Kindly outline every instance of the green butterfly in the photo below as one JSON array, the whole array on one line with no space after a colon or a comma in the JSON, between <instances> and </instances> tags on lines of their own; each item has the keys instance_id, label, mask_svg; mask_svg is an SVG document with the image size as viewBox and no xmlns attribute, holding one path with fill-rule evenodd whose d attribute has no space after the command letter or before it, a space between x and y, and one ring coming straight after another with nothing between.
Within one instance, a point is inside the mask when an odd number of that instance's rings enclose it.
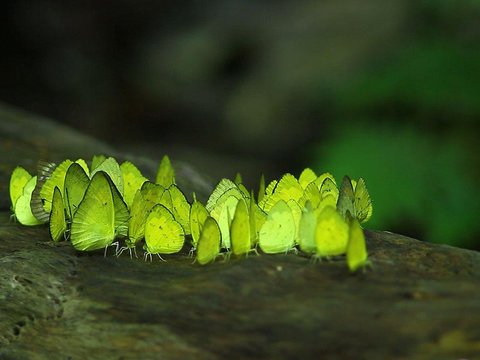
<instances>
[{"instance_id":1,"label":"green butterfly","mask_svg":"<svg viewBox=\"0 0 480 360\"><path fill-rule=\"evenodd\" d=\"M238 200L237 202L230 229L230 237L232 250L233 254L238 255L248 254L251 250L253 246L251 226L249 209L247 207L247 203L243 200Z\"/></svg>"},{"instance_id":2,"label":"green butterfly","mask_svg":"<svg viewBox=\"0 0 480 360\"><path fill-rule=\"evenodd\" d=\"M372 203L363 178L360 178L358 182L351 180L348 176L344 176L337 203L337 210L346 220L348 212L353 217L358 219L360 223L367 222L371 217L373 210Z\"/></svg>"},{"instance_id":3,"label":"green butterfly","mask_svg":"<svg viewBox=\"0 0 480 360\"><path fill-rule=\"evenodd\" d=\"M316 252L316 244L315 237L317 222L317 213L309 201L308 200L302 212L301 218L299 224L299 236L298 243L301 250L306 253L311 254Z\"/></svg>"},{"instance_id":4,"label":"green butterfly","mask_svg":"<svg viewBox=\"0 0 480 360\"><path fill-rule=\"evenodd\" d=\"M63 199L62 194L58 187L55 187L53 196L52 201L52 207L49 220L49 230L51 238L55 243L66 237L67 226L66 217Z\"/></svg>"},{"instance_id":5,"label":"green butterfly","mask_svg":"<svg viewBox=\"0 0 480 360\"><path fill-rule=\"evenodd\" d=\"M298 203L301 199L303 197L304 191L302 187L296 178L291 174L288 173L282 176L282 177L274 187L273 191L270 195L268 194L269 188L272 183L267 187L265 195L259 205L264 211L268 213L278 201L282 200L286 202L292 200Z\"/></svg>"},{"instance_id":6,"label":"green butterfly","mask_svg":"<svg viewBox=\"0 0 480 360\"><path fill-rule=\"evenodd\" d=\"M30 204L33 192L37 182L37 176L32 177L23 167L16 167L12 173L9 187L11 203L11 208L13 211L15 219L19 221L23 225L31 226L41 224L41 223L32 213Z\"/></svg>"},{"instance_id":7,"label":"green butterfly","mask_svg":"<svg viewBox=\"0 0 480 360\"><path fill-rule=\"evenodd\" d=\"M196 260L199 264L204 265L208 263L212 262L218 257L220 253L221 235L220 229L215 219L209 216L205 221L202 230L197 246L196 256Z\"/></svg>"},{"instance_id":8,"label":"green butterfly","mask_svg":"<svg viewBox=\"0 0 480 360\"><path fill-rule=\"evenodd\" d=\"M310 183L314 182L317 178L317 176L313 170L309 168L305 168L301 173L299 176L298 181L302 188L305 189Z\"/></svg>"},{"instance_id":9,"label":"green butterfly","mask_svg":"<svg viewBox=\"0 0 480 360\"><path fill-rule=\"evenodd\" d=\"M209 213L217 222L222 234L222 247L229 250L231 246L230 239L230 226L236 206L239 200L249 201L249 198L245 194L235 183L228 179L222 179L217 185L207 201L206 208Z\"/></svg>"},{"instance_id":10,"label":"green butterfly","mask_svg":"<svg viewBox=\"0 0 480 360\"><path fill-rule=\"evenodd\" d=\"M113 157L109 157L106 159L93 169L90 176L92 178L97 172L102 171L108 174L110 181L114 184L123 200L124 192L124 186L123 175L119 165L117 161Z\"/></svg>"},{"instance_id":11,"label":"green butterfly","mask_svg":"<svg viewBox=\"0 0 480 360\"><path fill-rule=\"evenodd\" d=\"M195 194L193 194L193 202L190 208L189 222L190 226L190 231L192 239L192 251L195 251L204 225L205 221L209 215L209 214L204 205L199 201L197 199Z\"/></svg>"},{"instance_id":12,"label":"green butterfly","mask_svg":"<svg viewBox=\"0 0 480 360\"><path fill-rule=\"evenodd\" d=\"M70 238L73 246L78 250L85 251L94 250L103 248L107 249L113 242L116 237L122 235L126 235L127 223L129 215L126 205L120 196L116 187L105 171L96 171L74 216L72 221Z\"/></svg>"},{"instance_id":13,"label":"green butterfly","mask_svg":"<svg viewBox=\"0 0 480 360\"><path fill-rule=\"evenodd\" d=\"M179 252L184 245L185 235L183 228L179 222L175 220L173 215L167 208L159 204L152 209L147 218L145 229L145 243L144 248L145 252L144 257L146 259L153 254L157 254L162 261L160 254L170 254Z\"/></svg>"},{"instance_id":14,"label":"green butterfly","mask_svg":"<svg viewBox=\"0 0 480 360\"><path fill-rule=\"evenodd\" d=\"M168 156L166 155L165 154L160 163L157 173L155 183L159 184L165 188L168 188L170 185L175 184L175 172L170 160Z\"/></svg>"},{"instance_id":15,"label":"green butterfly","mask_svg":"<svg viewBox=\"0 0 480 360\"><path fill-rule=\"evenodd\" d=\"M349 239L347 247L347 253L346 253L348 268L353 272L360 268L364 269L368 266L371 266L371 263L368 259L368 255L366 247L365 236L358 220L353 218L350 224Z\"/></svg>"},{"instance_id":16,"label":"green butterfly","mask_svg":"<svg viewBox=\"0 0 480 360\"><path fill-rule=\"evenodd\" d=\"M11 210L15 212L15 206L17 201L23 194L25 186L32 177L23 167L17 166L13 171L10 178L9 188L9 192L11 201Z\"/></svg>"},{"instance_id":17,"label":"green butterfly","mask_svg":"<svg viewBox=\"0 0 480 360\"><path fill-rule=\"evenodd\" d=\"M262 251L268 254L281 253L285 253L294 248L296 236L296 229L294 217L291 209L287 203L283 200L280 200L273 206L269 212L266 220L260 229L259 234L259 245Z\"/></svg>"},{"instance_id":18,"label":"green butterfly","mask_svg":"<svg viewBox=\"0 0 480 360\"><path fill-rule=\"evenodd\" d=\"M79 204L83 199L87 188L90 182L89 176L85 170L86 169L76 162L71 164L68 169L65 176L63 198L64 202L64 206L67 211L67 216L70 221L78 208Z\"/></svg>"},{"instance_id":19,"label":"green butterfly","mask_svg":"<svg viewBox=\"0 0 480 360\"><path fill-rule=\"evenodd\" d=\"M134 197L136 193L148 179L143 176L140 171L135 165L128 161L124 161L120 166L120 169L122 174L124 187L124 200L130 210L133 202Z\"/></svg>"},{"instance_id":20,"label":"green butterfly","mask_svg":"<svg viewBox=\"0 0 480 360\"><path fill-rule=\"evenodd\" d=\"M345 254L347 247L349 236L349 225L337 211L333 206L326 206L319 214L317 218L317 223L315 231L316 253L316 257L330 257Z\"/></svg>"}]
</instances>

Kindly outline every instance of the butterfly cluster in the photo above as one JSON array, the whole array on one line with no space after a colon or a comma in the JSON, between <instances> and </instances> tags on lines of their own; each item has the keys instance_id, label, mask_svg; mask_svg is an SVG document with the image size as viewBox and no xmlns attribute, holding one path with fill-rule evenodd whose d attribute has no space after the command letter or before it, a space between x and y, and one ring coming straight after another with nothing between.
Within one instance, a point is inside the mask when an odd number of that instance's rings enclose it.
<instances>
[{"instance_id":1,"label":"butterfly cluster","mask_svg":"<svg viewBox=\"0 0 480 360\"><path fill-rule=\"evenodd\" d=\"M202 265L212 262L220 255L245 256L252 252L270 254L302 251L316 259L346 255L349 270L354 271L369 264L364 234L360 224L369 220L372 214L372 203L363 179L355 181L345 176L339 189L332 174L324 173L318 176L309 168L305 169L298 178L288 173L266 185L262 175L257 196L245 187L239 173L234 180L221 179L204 205L194 194L191 203L176 183L174 169L167 155L160 163L155 182L149 181L133 163L126 161L119 165L115 158L102 156L93 157L90 166L82 159L74 161L66 160L58 165L41 163L35 177L21 167L15 168L10 179L10 197L14 216L22 225L36 225L48 222L52 241L69 240L78 251L105 249L116 244L116 255L126 251L136 255L137 246L143 243L144 258L181 252L187 238L197 262Z\"/></svg>"}]
</instances>

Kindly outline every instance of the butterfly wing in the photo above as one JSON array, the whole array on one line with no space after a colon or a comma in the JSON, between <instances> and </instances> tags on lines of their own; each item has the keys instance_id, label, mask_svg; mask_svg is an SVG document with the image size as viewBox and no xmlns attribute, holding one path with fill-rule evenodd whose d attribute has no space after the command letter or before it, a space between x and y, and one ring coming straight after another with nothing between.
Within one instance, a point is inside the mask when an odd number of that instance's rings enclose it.
<instances>
[{"instance_id":1,"label":"butterfly wing","mask_svg":"<svg viewBox=\"0 0 480 360\"><path fill-rule=\"evenodd\" d=\"M349 269L353 272L360 268L367 266L369 264L364 233L357 219L353 219L350 225L349 238L346 257L347 257L347 262Z\"/></svg>"},{"instance_id":2,"label":"butterfly wing","mask_svg":"<svg viewBox=\"0 0 480 360\"><path fill-rule=\"evenodd\" d=\"M129 208L131 208L135 194L141 188L143 184L147 179L142 175L140 171L135 165L128 161L124 161L120 166L120 169L122 174L124 186L124 198L125 202Z\"/></svg>"},{"instance_id":3,"label":"butterfly wing","mask_svg":"<svg viewBox=\"0 0 480 360\"><path fill-rule=\"evenodd\" d=\"M66 218L64 204L61 191L58 187L55 187L53 196L52 201L52 209L50 214L49 223L49 230L51 238L55 242L59 241L63 238L67 228L66 222Z\"/></svg>"},{"instance_id":4,"label":"butterfly wing","mask_svg":"<svg viewBox=\"0 0 480 360\"><path fill-rule=\"evenodd\" d=\"M355 216L354 195L353 186L352 188L352 183L349 177L345 175L342 182L342 186L341 186L337 203L337 210L341 216L345 219L347 218L347 213L350 213L350 216Z\"/></svg>"},{"instance_id":5,"label":"butterfly wing","mask_svg":"<svg viewBox=\"0 0 480 360\"><path fill-rule=\"evenodd\" d=\"M107 175L103 172L97 172L94 175L85 193L84 198L80 204L73 218L71 228L71 240L72 244L76 249L81 251L101 249L111 244L115 237L115 210L111 188Z\"/></svg>"},{"instance_id":6,"label":"butterfly wing","mask_svg":"<svg viewBox=\"0 0 480 360\"><path fill-rule=\"evenodd\" d=\"M154 207L148 216L145 227L145 248L148 253L153 254L170 254L179 252L182 248L184 244L185 236L183 228L179 222L175 220L173 214L165 207L159 204Z\"/></svg>"},{"instance_id":7,"label":"butterfly wing","mask_svg":"<svg viewBox=\"0 0 480 360\"><path fill-rule=\"evenodd\" d=\"M215 219L209 216L205 221L197 246L196 259L199 264L204 265L215 260L220 253L221 235L220 229Z\"/></svg>"},{"instance_id":8,"label":"butterfly wing","mask_svg":"<svg viewBox=\"0 0 480 360\"><path fill-rule=\"evenodd\" d=\"M69 167L65 176L64 189L64 206L67 211L67 216L72 219L80 203L83 199L87 188L90 182L89 178L83 167L78 163L73 163Z\"/></svg>"},{"instance_id":9,"label":"butterfly wing","mask_svg":"<svg viewBox=\"0 0 480 360\"><path fill-rule=\"evenodd\" d=\"M37 176L33 176L27 183L23 189L23 194L17 199L15 206L14 211L16 219L23 225L31 226L43 223L37 219L32 212L30 204L33 192L36 186Z\"/></svg>"},{"instance_id":10,"label":"butterfly wing","mask_svg":"<svg viewBox=\"0 0 480 360\"><path fill-rule=\"evenodd\" d=\"M310 202L307 202L305 207L302 211L302 214L299 225L299 246L302 251L309 254L316 252L315 232L317 223L317 214L313 208Z\"/></svg>"},{"instance_id":11,"label":"butterfly wing","mask_svg":"<svg viewBox=\"0 0 480 360\"><path fill-rule=\"evenodd\" d=\"M355 189L355 201L354 199L355 207L355 215L360 223L367 222L371 218L373 210L372 203L370 196L366 187L364 179L360 178L357 183Z\"/></svg>"},{"instance_id":12,"label":"butterfly wing","mask_svg":"<svg viewBox=\"0 0 480 360\"><path fill-rule=\"evenodd\" d=\"M97 172L102 171L106 173L109 177L116 187L122 198L124 194L124 189L123 176L118 163L112 156L106 159L92 170L91 175L92 179Z\"/></svg>"},{"instance_id":13,"label":"butterfly wing","mask_svg":"<svg viewBox=\"0 0 480 360\"><path fill-rule=\"evenodd\" d=\"M241 255L249 252L252 246L251 238L250 223L249 213L246 202L241 200L237 203L236 207L231 225L230 232L230 237L232 250L235 255Z\"/></svg>"},{"instance_id":14,"label":"butterfly wing","mask_svg":"<svg viewBox=\"0 0 480 360\"><path fill-rule=\"evenodd\" d=\"M167 189L170 185L175 184L175 172L170 160L168 156L164 155L159 165L159 167L157 173L155 182L160 185Z\"/></svg>"},{"instance_id":15,"label":"butterfly wing","mask_svg":"<svg viewBox=\"0 0 480 360\"><path fill-rule=\"evenodd\" d=\"M192 238L192 244L193 248L196 248L202 231L203 226L206 220L209 215L205 207L201 202L197 200L194 195L194 200L191 206L189 222L190 222L190 230Z\"/></svg>"},{"instance_id":16,"label":"butterfly wing","mask_svg":"<svg viewBox=\"0 0 480 360\"><path fill-rule=\"evenodd\" d=\"M276 253L284 253L291 249L294 245L296 232L295 221L290 208L286 202L280 199L272 208L268 214L266 221L262 226L259 233L259 245L263 252L271 254Z\"/></svg>"},{"instance_id":17,"label":"butterfly wing","mask_svg":"<svg viewBox=\"0 0 480 360\"><path fill-rule=\"evenodd\" d=\"M179 222L182 226L186 235L190 234L189 218L190 216L190 204L187 200L185 195L179 188L178 186L173 184L168 188L171 198L172 204L172 208L171 210L174 216L175 220Z\"/></svg>"},{"instance_id":18,"label":"butterfly wing","mask_svg":"<svg viewBox=\"0 0 480 360\"><path fill-rule=\"evenodd\" d=\"M347 223L335 209L336 208L330 206L323 209L323 211L318 215L315 233L316 251L317 256L324 257L335 256L345 254L349 236L349 227Z\"/></svg>"},{"instance_id":19,"label":"butterfly wing","mask_svg":"<svg viewBox=\"0 0 480 360\"><path fill-rule=\"evenodd\" d=\"M19 166L14 169L11 175L9 186L9 191L11 202L11 209L13 210L17 201L23 194L23 190L28 182L32 177L25 169Z\"/></svg>"}]
</instances>

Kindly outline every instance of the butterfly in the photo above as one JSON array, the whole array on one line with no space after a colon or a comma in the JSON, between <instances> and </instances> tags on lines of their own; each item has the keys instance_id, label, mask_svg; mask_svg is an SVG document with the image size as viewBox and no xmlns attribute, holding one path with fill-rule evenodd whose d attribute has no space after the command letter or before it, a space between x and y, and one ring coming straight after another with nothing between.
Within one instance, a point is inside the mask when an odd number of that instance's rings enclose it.
<instances>
[{"instance_id":1,"label":"butterfly","mask_svg":"<svg viewBox=\"0 0 480 360\"><path fill-rule=\"evenodd\" d=\"M202 229L200 237L197 244L196 255L196 260L199 264L204 265L208 263L212 262L217 258L220 253L221 235L220 229L215 219L209 216L205 221Z\"/></svg>"},{"instance_id":2,"label":"butterfly","mask_svg":"<svg viewBox=\"0 0 480 360\"><path fill-rule=\"evenodd\" d=\"M372 214L373 210L372 203L363 178L359 178L358 182L353 182L348 176L344 176L337 203L337 211L346 219L349 212L351 216L358 219L360 223L368 221Z\"/></svg>"},{"instance_id":3,"label":"butterfly","mask_svg":"<svg viewBox=\"0 0 480 360\"><path fill-rule=\"evenodd\" d=\"M195 193L193 196L193 202L190 208L189 222L190 224L190 231L192 239L192 245L194 251L197 246L204 224L209 214L205 207L201 202L197 200Z\"/></svg>"},{"instance_id":4,"label":"butterfly","mask_svg":"<svg viewBox=\"0 0 480 360\"><path fill-rule=\"evenodd\" d=\"M56 242L62 240L60 239L65 238L67 227L66 217L63 198L60 189L57 187L55 187L53 196L52 201L52 206L49 219L49 232L52 240Z\"/></svg>"},{"instance_id":5,"label":"butterfly","mask_svg":"<svg viewBox=\"0 0 480 360\"><path fill-rule=\"evenodd\" d=\"M120 170L122 174L124 187L124 192L123 196L126 203L129 209L131 208L135 194L141 188L143 184L147 179L142 175L140 171L135 165L128 161L124 161L120 166Z\"/></svg>"},{"instance_id":6,"label":"butterfly","mask_svg":"<svg viewBox=\"0 0 480 360\"><path fill-rule=\"evenodd\" d=\"M269 254L278 253L285 253L292 249L295 245L296 231L295 221L290 207L284 200L280 200L273 206L269 212L266 220L260 229L259 234L259 245L262 251Z\"/></svg>"},{"instance_id":7,"label":"butterfly","mask_svg":"<svg viewBox=\"0 0 480 360\"><path fill-rule=\"evenodd\" d=\"M175 184L175 172L170 160L168 156L164 155L159 165L159 167L157 173L155 182L158 184L162 185L164 188L168 188L170 185Z\"/></svg>"},{"instance_id":8,"label":"butterfly","mask_svg":"<svg viewBox=\"0 0 480 360\"><path fill-rule=\"evenodd\" d=\"M23 167L18 167L13 170L10 180L9 188L11 203L11 209L12 209L16 220L17 220L23 225L27 225L31 226L43 223L40 221L33 215L30 204L33 192L36 186L37 180L37 176L32 177Z\"/></svg>"},{"instance_id":9,"label":"butterfly","mask_svg":"<svg viewBox=\"0 0 480 360\"><path fill-rule=\"evenodd\" d=\"M354 218L350 224L349 238L348 242L346 255L347 263L349 270L353 272L360 268L364 269L368 266L371 266L371 263L368 259L368 255L367 251L366 246L365 236L358 220Z\"/></svg>"},{"instance_id":10,"label":"butterfly","mask_svg":"<svg viewBox=\"0 0 480 360\"><path fill-rule=\"evenodd\" d=\"M237 203L231 224L230 231L230 236L231 246L233 254L238 255L247 254L252 249L253 243L250 218L251 215L247 206L246 202L243 200L239 200Z\"/></svg>"},{"instance_id":11,"label":"butterfly","mask_svg":"<svg viewBox=\"0 0 480 360\"><path fill-rule=\"evenodd\" d=\"M106 248L111 245L116 237L127 233L128 210L112 180L109 178L108 174L102 171L97 171L93 176L82 200L72 219L70 240L75 248L82 251Z\"/></svg>"},{"instance_id":12,"label":"butterfly","mask_svg":"<svg viewBox=\"0 0 480 360\"><path fill-rule=\"evenodd\" d=\"M326 206L319 214L317 218L317 224L315 230L316 254L317 257L327 257L345 254L349 236L349 228L348 224L333 206Z\"/></svg>"},{"instance_id":13,"label":"butterfly","mask_svg":"<svg viewBox=\"0 0 480 360\"><path fill-rule=\"evenodd\" d=\"M174 215L164 206L158 203L150 212L147 218L145 228L145 243L144 247L145 253L145 259L153 254L157 254L162 259L160 254L170 254L179 252L183 247L185 239L185 234L183 228L179 222L175 220Z\"/></svg>"}]
</instances>

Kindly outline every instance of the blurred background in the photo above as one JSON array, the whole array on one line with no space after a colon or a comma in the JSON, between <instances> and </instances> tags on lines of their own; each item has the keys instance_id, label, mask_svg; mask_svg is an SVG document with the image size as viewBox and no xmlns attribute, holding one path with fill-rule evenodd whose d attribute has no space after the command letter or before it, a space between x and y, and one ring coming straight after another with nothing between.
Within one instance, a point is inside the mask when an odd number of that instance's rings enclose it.
<instances>
[{"instance_id":1,"label":"blurred background","mask_svg":"<svg viewBox=\"0 0 480 360\"><path fill-rule=\"evenodd\" d=\"M175 160L188 161L215 180L241 172L248 187L257 187L262 172L269 180L289 171L297 175L303 167L309 166L319 173L329 171L340 181L345 173L354 178L364 177L374 202L374 214L366 228L389 230L425 240L480 250L479 196L476 184L480 170L478 139L480 123L480 0L461 0L265 1L231 0L213 1L108 1L94 2L18 0L5 3L0 28L2 51L0 59L0 100L49 117L101 139L126 152L160 157L166 152Z\"/></svg>"}]
</instances>

